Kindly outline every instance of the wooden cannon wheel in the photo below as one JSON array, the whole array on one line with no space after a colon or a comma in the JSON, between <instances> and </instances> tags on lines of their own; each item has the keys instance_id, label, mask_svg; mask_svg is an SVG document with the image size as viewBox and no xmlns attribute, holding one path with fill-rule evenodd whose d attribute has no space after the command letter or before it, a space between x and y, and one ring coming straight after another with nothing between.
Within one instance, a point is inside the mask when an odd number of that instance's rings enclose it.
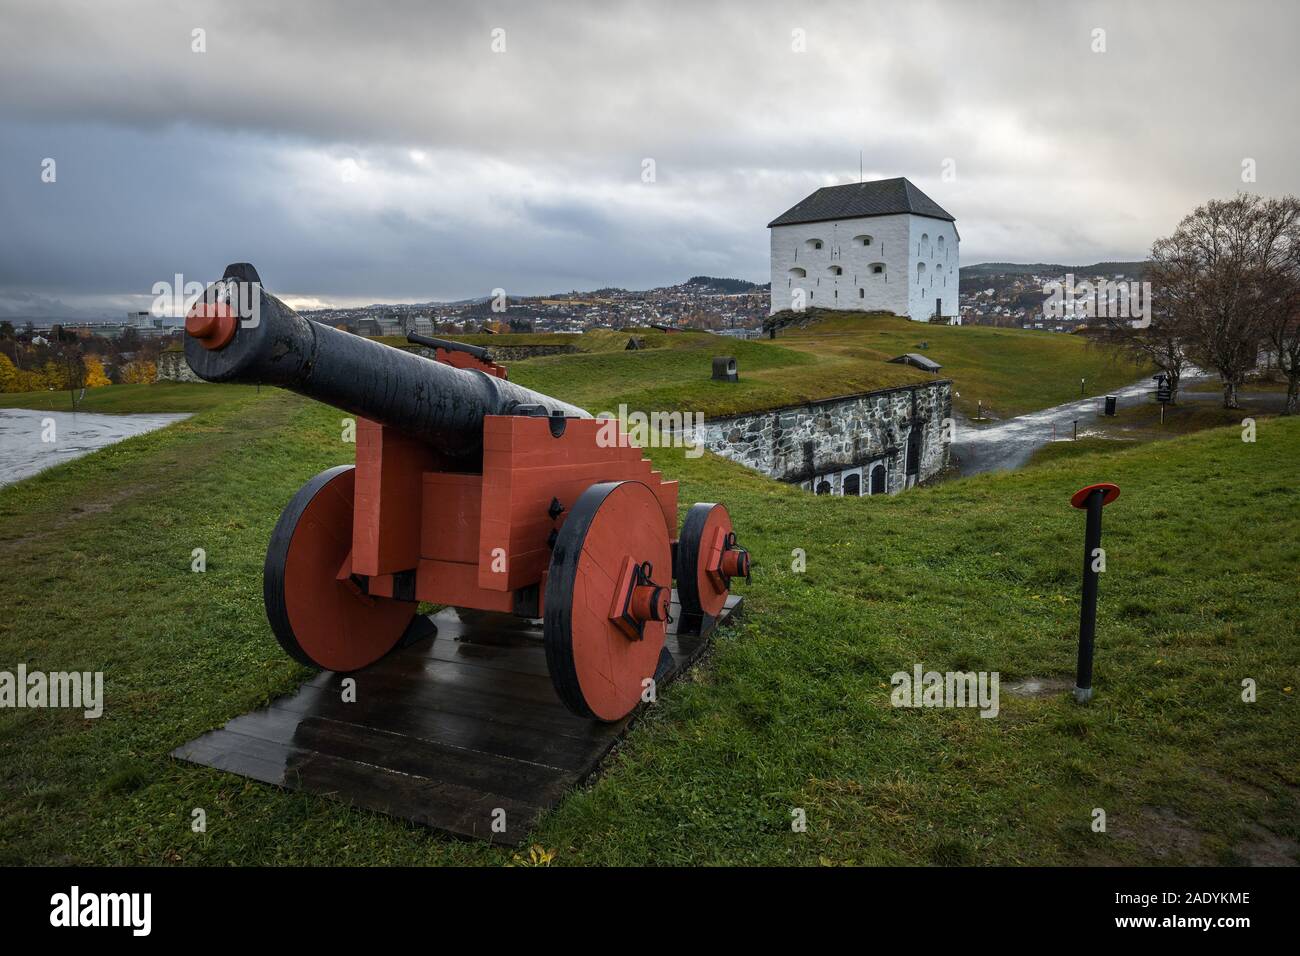
<instances>
[{"instance_id":1,"label":"wooden cannon wheel","mask_svg":"<svg viewBox=\"0 0 1300 956\"><path fill-rule=\"evenodd\" d=\"M562 702L577 715L615 722L635 709L645 689L644 681L654 677L665 640L671 585L671 542L658 497L642 482L627 480L594 484L579 496L556 538L546 585L543 628L546 656L552 681Z\"/></svg>"},{"instance_id":2,"label":"wooden cannon wheel","mask_svg":"<svg viewBox=\"0 0 1300 956\"><path fill-rule=\"evenodd\" d=\"M283 512L273 532L264 565L264 598L268 619L279 645L293 658L305 664L335 671L353 671L374 662L394 647L415 615L417 603L366 595L351 578L338 579L338 573L352 546L354 465L332 468L314 477L298 491Z\"/></svg>"},{"instance_id":3,"label":"wooden cannon wheel","mask_svg":"<svg viewBox=\"0 0 1300 956\"><path fill-rule=\"evenodd\" d=\"M705 614L716 617L722 610L728 598L730 579L717 568L714 551L720 543L724 546L733 530L729 513L724 505L711 503L696 503L688 512L679 537L677 549L677 587L683 614ZM740 575L747 573L747 563Z\"/></svg>"}]
</instances>

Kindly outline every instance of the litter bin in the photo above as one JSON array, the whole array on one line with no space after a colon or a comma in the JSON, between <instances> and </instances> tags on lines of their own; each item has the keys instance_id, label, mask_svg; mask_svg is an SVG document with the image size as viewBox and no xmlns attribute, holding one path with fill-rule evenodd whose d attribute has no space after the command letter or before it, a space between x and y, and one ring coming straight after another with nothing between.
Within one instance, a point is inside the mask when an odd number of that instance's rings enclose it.
<instances>
[{"instance_id":1,"label":"litter bin","mask_svg":"<svg viewBox=\"0 0 1300 956\"><path fill-rule=\"evenodd\" d=\"M1105 415L1114 417L1116 414L1117 396L1111 395L1105 396Z\"/></svg>"}]
</instances>

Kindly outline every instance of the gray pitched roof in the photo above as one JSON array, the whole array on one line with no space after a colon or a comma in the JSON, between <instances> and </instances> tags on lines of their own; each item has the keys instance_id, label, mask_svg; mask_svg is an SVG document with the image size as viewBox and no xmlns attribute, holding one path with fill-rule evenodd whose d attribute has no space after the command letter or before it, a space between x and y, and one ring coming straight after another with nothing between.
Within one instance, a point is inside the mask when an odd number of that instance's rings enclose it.
<instances>
[{"instance_id":1,"label":"gray pitched roof","mask_svg":"<svg viewBox=\"0 0 1300 956\"><path fill-rule=\"evenodd\" d=\"M792 224L910 213L955 222L955 218L903 177L891 179L841 185L821 188L769 223L769 227Z\"/></svg>"}]
</instances>

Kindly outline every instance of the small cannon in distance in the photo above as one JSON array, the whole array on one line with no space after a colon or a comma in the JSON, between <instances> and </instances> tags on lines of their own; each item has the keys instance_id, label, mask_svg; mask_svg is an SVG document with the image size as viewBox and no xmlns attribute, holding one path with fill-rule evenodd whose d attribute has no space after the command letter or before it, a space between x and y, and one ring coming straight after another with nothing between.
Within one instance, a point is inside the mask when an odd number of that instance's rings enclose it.
<instances>
[{"instance_id":1,"label":"small cannon in distance","mask_svg":"<svg viewBox=\"0 0 1300 956\"><path fill-rule=\"evenodd\" d=\"M317 474L288 502L272 534L264 567L263 590L268 619L280 647L299 662L335 671L355 671L379 659L400 643L421 601L541 619L548 670L559 699L578 715L612 722L633 711L660 664L675 578L684 627L721 613L734 578L749 576L750 556L739 546L724 504L696 503L677 528L677 482L664 479L619 428L617 442L602 440L610 429L578 407L513 383L485 349L414 335L409 340L435 349L434 360L310 321L264 290L255 268L234 263L192 308L186 320L185 355L192 370L206 381L277 385L356 415L356 462Z\"/></svg>"},{"instance_id":2,"label":"small cannon in distance","mask_svg":"<svg viewBox=\"0 0 1300 956\"><path fill-rule=\"evenodd\" d=\"M407 333L407 341L412 344L422 345L428 348L439 349L449 353L463 352L475 358L484 363L493 363L491 353L485 348L464 343L421 335L416 333Z\"/></svg>"}]
</instances>

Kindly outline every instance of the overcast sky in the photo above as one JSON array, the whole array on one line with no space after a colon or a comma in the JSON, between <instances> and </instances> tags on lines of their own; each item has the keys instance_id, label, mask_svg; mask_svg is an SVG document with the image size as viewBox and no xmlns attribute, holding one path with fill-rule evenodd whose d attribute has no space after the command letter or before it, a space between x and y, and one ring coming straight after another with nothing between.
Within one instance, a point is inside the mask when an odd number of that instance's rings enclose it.
<instances>
[{"instance_id":1,"label":"overcast sky","mask_svg":"<svg viewBox=\"0 0 1300 956\"><path fill-rule=\"evenodd\" d=\"M768 281L768 222L817 187L857 180L860 149L866 179L906 176L957 218L964 264L993 260L1069 262L1138 258L1200 201L1246 189L1270 195L1300 193L1298 3L947 3L670 3L160 2L0 0L0 317L106 315L148 304L159 280L212 281L229 261L252 260L269 288L299 306L472 297L500 287L512 294L673 284L697 273ZM1257 182L1242 183L1244 159L1254 160ZM206 52L193 52L195 29L205 30ZM44 160L54 159L55 182L42 182ZM642 181L646 159L654 161L654 182Z\"/></svg>"}]
</instances>

